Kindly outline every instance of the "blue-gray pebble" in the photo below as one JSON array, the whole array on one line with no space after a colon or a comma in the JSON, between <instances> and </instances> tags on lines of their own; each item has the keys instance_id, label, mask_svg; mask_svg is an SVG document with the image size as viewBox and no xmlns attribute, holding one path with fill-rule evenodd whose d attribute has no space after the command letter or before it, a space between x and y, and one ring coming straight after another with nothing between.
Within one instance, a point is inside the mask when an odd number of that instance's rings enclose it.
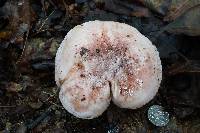
<instances>
[{"instance_id":1,"label":"blue-gray pebble","mask_svg":"<svg viewBox=\"0 0 200 133\"><path fill-rule=\"evenodd\" d=\"M153 123L154 125L159 126L166 126L168 124L169 120L169 113L164 111L163 107L158 105L155 105L151 106L148 110L148 117L149 121Z\"/></svg>"}]
</instances>

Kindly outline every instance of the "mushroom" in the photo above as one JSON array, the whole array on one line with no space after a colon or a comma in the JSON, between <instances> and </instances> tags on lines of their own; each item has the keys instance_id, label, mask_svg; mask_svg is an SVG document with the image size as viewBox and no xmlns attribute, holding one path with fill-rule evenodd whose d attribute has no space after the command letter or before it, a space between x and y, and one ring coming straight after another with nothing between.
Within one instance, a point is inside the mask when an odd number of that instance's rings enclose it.
<instances>
[{"instance_id":1,"label":"mushroom","mask_svg":"<svg viewBox=\"0 0 200 133\"><path fill-rule=\"evenodd\" d=\"M136 109L148 103L156 94L159 88L162 77L162 67L158 52L156 48L149 39L144 36L135 28L126 24L110 21L90 21L77 26L70 30L57 51L55 63L55 79L57 84L61 89L59 95L60 101L66 110L77 117L85 119L91 119L99 116L106 110L109 105L111 100L118 106L122 108Z\"/></svg>"}]
</instances>

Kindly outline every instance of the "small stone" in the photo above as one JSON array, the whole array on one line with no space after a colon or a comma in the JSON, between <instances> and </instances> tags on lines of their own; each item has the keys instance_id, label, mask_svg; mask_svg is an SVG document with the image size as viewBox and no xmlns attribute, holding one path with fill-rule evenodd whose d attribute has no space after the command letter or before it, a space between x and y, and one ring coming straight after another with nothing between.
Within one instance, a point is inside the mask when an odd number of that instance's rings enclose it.
<instances>
[{"instance_id":1,"label":"small stone","mask_svg":"<svg viewBox=\"0 0 200 133\"><path fill-rule=\"evenodd\" d=\"M27 132L27 128L25 124L26 123L20 123L19 127L17 128L16 133L26 133Z\"/></svg>"},{"instance_id":2,"label":"small stone","mask_svg":"<svg viewBox=\"0 0 200 133\"><path fill-rule=\"evenodd\" d=\"M17 83L13 82L10 82L10 84L9 82L7 86L6 89L8 92L18 92L22 90L23 89L21 85Z\"/></svg>"},{"instance_id":3,"label":"small stone","mask_svg":"<svg viewBox=\"0 0 200 133\"><path fill-rule=\"evenodd\" d=\"M169 113L164 111L163 107L158 105L155 105L151 106L148 110L148 118L150 122L157 126L166 126L168 124L169 120Z\"/></svg>"},{"instance_id":4,"label":"small stone","mask_svg":"<svg viewBox=\"0 0 200 133\"><path fill-rule=\"evenodd\" d=\"M55 115L60 116L61 114L61 112L57 110L55 111Z\"/></svg>"},{"instance_id":5,"label":"small stone","mask_svg":"<svg viewBox=\"0 0 200 133\"><path fill-rule=\"evenodd\" d=\"M9 131L11 130L12 124L13 123L7 122L6 123L6 130Z\"/></svg>"},{"instance_id":6,"label":"small stone","mask_svg":"<svg viewBox=\"0 0 200 133\"><path fill-rule=\"evenodd\" d=\"M107 133L119 133L119 127L117 126L112 126L108 129Z\"/></svg>"},{"instance_id":7,"label":"small stone","mask_svg":"<svg viewBox=\"0 0 200 133\"><path fill-rule=\"evenodd\" d=\"M29 106L34 109L38 109L44 104L40 101L36 102L29 102Z\"/></svg>"}]
</instances>

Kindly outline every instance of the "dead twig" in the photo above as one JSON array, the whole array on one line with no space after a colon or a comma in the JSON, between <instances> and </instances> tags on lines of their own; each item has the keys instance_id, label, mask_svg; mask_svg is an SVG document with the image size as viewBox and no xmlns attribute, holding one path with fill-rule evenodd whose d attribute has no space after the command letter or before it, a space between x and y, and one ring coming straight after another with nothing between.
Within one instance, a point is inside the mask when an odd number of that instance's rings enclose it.
<instances>
[{"instance_id":1,"label":"dead twig","mask_svg":"<svg viewBox=\"0 0 200 133\"><path fill-rule=\"evenodd\" d=\"M52 114L52 109L51 105L48 109L39 116L33 121L27 124L26 125L27 129L31 130L32 129L35 127L43 120L47 117L50 116L51 112Z\"/></svg>"},{"instance_id":2,"label":"dead twig","mask_svg":"<svg viewBox=\"0 0 200 133\"><path fill-rule=\"evenodd\" d=\"M16 63L17 64L21 61L23 56L24 56L24 54L26 47L27 41L29 34L29 29L26 34L26 38L25 38L23 47L22 52L19 58Z\"/></svg>"},{"instance_id":3,"label":"dead twig","mask_svg":"<svg viewBox=\"0 0 200 133\"><path fill-rule=\"evenodd\" d=\"M13 108L17 106L15 106L0 106L0 108Z\"/></svg>"},{"instance_id":4,"label":"dead twig","mask_svg":"<svg viewBox=\"0 0 200 133\"><path fill-rule=\"evenodd\" d=\"M54 9L49 15L48 17L47 15L47 17L43 22L35 34L31 35L34 36L42 32L43 30L42 29L43 27L46 23L49 18L55 11Z\"/></svg>"},{"instance_id":5,"label":"dead twig","mask_svg":"<svg viewBox=\"0 0 200 133\"><path fill-rule=\"evenodd\" d=\"M168 71L169 76L170 75L173 75L181 73L200 73L200 63L195 61L189 60L185 61L187 62L182 63L178 62L180 63L176 63L171 66Z\"/></svg>"}]
</instances>

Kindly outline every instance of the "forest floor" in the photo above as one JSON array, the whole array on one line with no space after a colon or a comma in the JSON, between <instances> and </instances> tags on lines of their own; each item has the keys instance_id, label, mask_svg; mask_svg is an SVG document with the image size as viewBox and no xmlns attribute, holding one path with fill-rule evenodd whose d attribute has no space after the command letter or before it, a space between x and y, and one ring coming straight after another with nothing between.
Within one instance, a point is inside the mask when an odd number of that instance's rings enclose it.
<instances>
[{"instance_id":1,"label":"forest floor","mask_svg":"<svg viewBox=\"0 0 200 133\"><path fill-rule=\"evenodd\" d=\"M60 133L64 132L75 133L130 133L134 132L141 133L151 132L158 133L162 132L173 133L200 133L200 36L200 9L199 2L194 0L177 0L172 2L159 0L148 0L136 0L132 1L126 0L65 0L42 0L38 1L30 0L0 0L0 132L4 133L15 132L19 133L32 132L55 132ZM153 100L142 108L134 110L125 109L121 109L112 104L100 117L90 120L84 120L76 118L67 112L62 106L58 97L59 88L56 86L54 78L54 61L56 51L64 37L70 29L77 25L92 20L107 20L116 21L128 24L135 27L143 34L149 38L158 49L161 58L163 69L163 79L159 91ZM148 120L147 111L151 105L161 105L170 115L170 120L166 127L156 127Z\"/></svg>"}]
</instances>

